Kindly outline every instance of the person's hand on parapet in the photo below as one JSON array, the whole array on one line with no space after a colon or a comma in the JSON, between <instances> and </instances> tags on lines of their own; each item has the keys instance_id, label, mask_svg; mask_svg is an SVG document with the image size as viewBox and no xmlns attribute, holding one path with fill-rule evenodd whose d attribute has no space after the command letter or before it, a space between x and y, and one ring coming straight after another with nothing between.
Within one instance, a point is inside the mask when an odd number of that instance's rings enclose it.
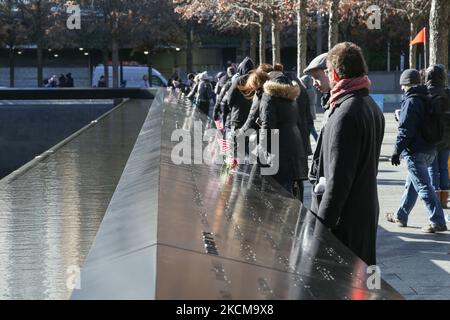
<instances>
[{"instance_id":1,"label":"person's hand on parapet","mask_svg":"<svg viewBox=\"0 0 450 320\"><path fill-rule=\"evenodd\" d=\"M400 164L400 155L395 152L392 155L391 160L391 164L395 166L401 165Z\"/></svg>"}]
</instances>

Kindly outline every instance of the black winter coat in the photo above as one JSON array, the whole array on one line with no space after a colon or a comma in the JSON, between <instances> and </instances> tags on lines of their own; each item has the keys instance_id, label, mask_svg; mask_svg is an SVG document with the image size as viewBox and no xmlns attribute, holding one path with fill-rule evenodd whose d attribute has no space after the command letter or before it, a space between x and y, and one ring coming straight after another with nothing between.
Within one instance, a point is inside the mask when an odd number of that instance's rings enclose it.
<instances>
[{"instance_id":1,"label":"black winter coat","mask_svg":"<svg viewBox=\"0 0 450 320\"><path fill-rule=\"evenodd\" d=\"M256 92L253 98L252 103L247 120L244 124L241 129L244 131L251 129L257 130L261 127L256 123L260 116L260 104L263 93L262 89Z\"/></svg>"},{"instance_id":2,"label":"black winter coat","mask_svg":"<svg viewBox=\"0 0 450 320\"><path fill-rule=\"evenodd\" d=\"M296 83L300 86L300 94L297 99L297 103L299 114L299 120L298 125L301 133L303 145L307 156L312 155L312 149L310 141L310 136L309 129L312 124L313 126L313 119L310 110L310 102L306 87L299 81L295 79ZM306 159L306 169L307 167L307 157Z\"/></svg>"},{"instance_id":3,"label":"black winter coat","mask_svg":"<svg viewBox=\"0 0 450 320\"><path fill-rule=\"evenodd\" d=\"M369 265L376 265L376 239L379 211L379 206L377 188L377 177L380 152L384 134L385 122L383 114L373 100L368 94L368 90L364 89L346 95L339 99L335 107L331 109L328 121L324 128L321 154L323 169L323 175L326 179L326 187L317 213L327 227L331 229L334 234L357 255Z\"/></svg>"},{"instance_id":4,"label":"black winter coat","mask_svg":"<svg viewBox=\"0 0 450 320\"><path fill-rule=\"evenodd\" d=\"M243 126L248 117L252 101L246 98L239 88L239 86L244 86L247 80L249 72L254 68L254 64L252 60L247 56L241 63L238 68L237 71L238 76L233 77L231 86L227 93L228 103L228 107L230 111L229 119L226 120L226 127L229 128L239 129Z\"/></svg>"},{"instance_id":5,"label":"black winter coat","mask_svg":"<svg viewBox=\"0 0 450 320\"><path fill-rule=\"evenodd\" d=\"M224 126L227 118L229 114L228 101L228 99L227 94L232 84L232 80L230 79L229 79L222 88L218 96L217 95L216 103L214 109L214 120L219 120L221 116L222 118L222 122Z\"/></svg>"},{"instance_id":6,"label":"black winter coat","mask_svg":"<svg viewBox=\"0 0 450 320\"><path fill-rule=\"evenodd\" d=\"M299 120L299 114L296 100L300 92L298 85L287 82L285 76L280 76L265 83L260 105L260 117L262 125L261 129L279 129L279 169L274 178L281 183L286 181L301 180L306 180L308 171L307 164L307 156L303 146L302 136L298 126ZM261 131L260 136L260 142L263 146L265 137Z\"/></svg>"},{"instance_id":7,"label":"black winter coat","mask_svg":"<svg viewBox=\"0 0 450 320\"><path fill-rule=\"evenodd\" d=\"M447 75L444 69L434 65L427 69L426 80L426 85L431 96L440 96L444 97L444 102L442 106L441 105L444 118L446 128L444 138L442 142L437 145L437 149L440 150L450 149L450 89L446 85L446 81Z\"/></svg>"},{"instance_id":8,"label":"black winter coat","mask_svg":"<svg viewBox=\"0 0 450 320\"><path fill-rule=\"evenodd\" d=\"M248 78L248 75L244 75L238 77L233 81L230 89L228 95L228 107L230 111L230 117L226 121L226 127L229 128L239 129L243 126L248 117L252 103L251 99L246 98L239 88L239 86L244 86Z\"/></svg>"}]
</instances>

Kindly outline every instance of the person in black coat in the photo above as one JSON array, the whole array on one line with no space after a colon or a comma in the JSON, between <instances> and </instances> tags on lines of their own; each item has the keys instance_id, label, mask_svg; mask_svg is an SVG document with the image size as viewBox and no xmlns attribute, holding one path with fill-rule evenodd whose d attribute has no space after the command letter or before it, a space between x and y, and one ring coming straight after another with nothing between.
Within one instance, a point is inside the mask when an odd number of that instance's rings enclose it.
<instances>
[{"instance_id":1,"label":"person in black coat","mask_svg":"<svg viewBox=\"0 0 450 320\"><path fill-rule=\"evenodd\" d=\"M238 68L237 72L238 76L234 77L231 84L230 88L227 93L227 106L230 112L225 124L226 128L232 131L236 130L242 127L248 117L252 101L246 98L239 87L244 86L248 78L250 71L254 69L254 64L250 57L246 57L241 63Z\"/></svg>"},{"instance_id":2,"label":"person in black coat","mask_svg":"<svg viewBox=\"0 0 450 320\"><path fill-rule=\"evenodd\" d=\"M308 180L308 156L313 155L310 139L310 123L313 122L312 116L310 110L310 103L308 94L307 89L303 84L295 75L292 79L298 85L300 89L300 93L296 100L297 105L299 114L298 125L301 135L304 150L305 154L302 158L302 169L300 177L295 183L294 194L299 200L303 202L304 186L303 181Z\"/></svg>"},{"instance_id":3,"label":"person in black coat","mask_svg":"<svg viewBox=\"0 0 450 320\"><path fill-rule=\"evenodd\" d=\"M322 197L317 215L326 226L346 245L357 255L369 265L376 265L376 238L379 215L379 207L377 187L378 166L381 147L384 134L385 122L383 114L377 105L369 95L370 81L367 76L367 67L360 48L351 42L345 42L336 45L328 54L327 58L328 72L332 89L330 100L330 113L328 121L323 129L323 139L320 152L320 162L319 177L325 180L316 188L316 192L323 191Z\"/></svg>"},{"instance_id":4,"label":"person in black coat","mask_svg":"<svg viewBox=\"0 0 450 320\"><path fill-rule=\"evenodd\" d=\"M425 81L428 91L431 96L439 96L444 98L443 100L442 111L444 115L445 128L444 138L441 142L437 144L437 156L432 166L429 170L433 186L435 189L439 200L443 209L448 209L447 205L450 191L448 161L450 150L450 89L446 85L446 80L447 76L445 70L445 66L441 64L436 64L431 66L426 70ZM450 215L448 215L446 220L450 222Z\"/></svg>"},{"instance_id":5,"label":"person in black coat","mask_svg":"<svg viewBox=\"0 0 450 320\"><path fill-rule=\"evenodd\" d=\"M106 83L106 79L104 75L102 75L99 80L97 86L99 88L107 88L108 86L107 81Z\"/></svg>"},{"instance_id":6,"label":"person in black coat","mask_svg":"<svg viewBox=\"0 0 450 320\"><path fill-rule=\"evenodd\" d=\"M294 181L308 174L304 170L302 160L306 155L303 145L301 134L298 126L299 118L298 108L296 100L300 92L298 85L291 82L282 72L276 71L270 72L270 80L264 83L264 92L261 99L260 106L261 129L267 129L268 131L260 131L260 144L264 150L267 145L267 151L271 156L271 158L276 157L269 164L276 166L274 161L278 161L278 172L272 177L290 193L293 194ZM269 140L270 130L279 129L279 146L278 155L273 141Z\"/></svg>"},{"instance_id":7,"label":"person in black coat","mask_svg":"<svg viewBox=\"0 0 450 320\"><path fill-rule=\"evenodd\" d=\"M67 80L64 74L61 74L59 78L58 88L59 87L67 87Z\"/></svg>"},{"instance_id":8,"label":"person in black coat","mask_svg":"<svg viewBox=\"0 0 450 320\"><path fill-rule=\"evenodd\" d=\"M74 87L74 80L71 73L68 73L66 76L66 86L69 87Z\"/></svg>"}]
</instances>

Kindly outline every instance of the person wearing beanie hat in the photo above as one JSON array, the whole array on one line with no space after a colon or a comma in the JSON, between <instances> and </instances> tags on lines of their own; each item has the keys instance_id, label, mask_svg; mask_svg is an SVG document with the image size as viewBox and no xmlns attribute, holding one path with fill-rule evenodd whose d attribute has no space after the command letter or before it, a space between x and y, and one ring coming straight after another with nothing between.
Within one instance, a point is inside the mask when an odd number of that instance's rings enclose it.
<instances>
[{"instance_id":1,"label":"person wearing beanie hat","mask_svg":"<svg viewBox=\"0 0 450 320\"><path fill-rule=\"evenodd\" d=\"M413 69L407 69L402 74L400 78L400 84L402 89L405 93L402 101L397 138L391 160L392 165L399 166L401 157L407 162L408 174L405 185L405 190L402 197L400 206L396 213L387 213L386 216L387 221L395 223L400 227L406 227L408 222L408 217L414 206L418 196L424 201L429 217L429 225L422 228L422 232L429 233L442 232L447 230L444 214L440 202L435 193L428 173L428 169L434 162L437 152L436 147L425 141L421 134L423 124L427 105L427 96L428 92L426 87L420 84L421 80L419 71Z\"/></svg>"},{"instance_id":2,"label":"person wearing beanie hat","mask_svg":"<svg viewBox=\"0 0 450 320\"><path fill-rule=\"evenodd\" d=\"M421 82L421 78L420 73L418 70L414 69L407 69L401 74L400 81L400 85L410 86L419 85Z\"/></svg>"},{"instance_id":3,"label":"person wearing beanie hat","mask_svg":"<svg viewBox=\"0 0 450 320\"><path fill-rule=\"evenodd\" d=\"M437 149L437 156L432 166L429 170L433 186L441 203L442 209L448 209L448 201L450 189L448 162L450 151L450 88L447 87L447 75L445 66L441 64L434 64L427 68L425 74L425 85L426 85L430 95L434 97L440 97L447 102L442 104L443 119L445 124L444 139L436 145ZM447 221L450 221L450 213L447 217Z\"/></svg>"}]
</instances>

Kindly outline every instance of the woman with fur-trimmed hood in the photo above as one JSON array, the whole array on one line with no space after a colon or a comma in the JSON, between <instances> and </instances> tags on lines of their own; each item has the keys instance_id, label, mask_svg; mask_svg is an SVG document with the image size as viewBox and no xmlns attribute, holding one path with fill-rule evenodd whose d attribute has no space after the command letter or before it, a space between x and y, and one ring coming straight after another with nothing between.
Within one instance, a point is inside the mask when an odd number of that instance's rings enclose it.
<instances>
[{"instance_id":1,"label":"woman with fur-trimmed hood","mask_svg":"<svg viewBox=\"0 0 450 320\"><path fill-rule=\"evenodd\" d=\"M261 129L279 129L279 154L271 155L271 158L278 157L279 165L278 172L273 176L287 191L293 194L294 181L306 179L308 171L307 162L307 156L303 146L301 134L298 125L300 120L296 100L300 93L300 89L297 83L293 83L281 72L277 71L273 71L269 74L270 80L264 83L264 92L261 100L260 109ZM264 146L267 145L269 154L271 150L270 141L264 142L270 135L269 131L265 135L263 130L260 134L260 145Z\"/></svg>"}]
</instances>

